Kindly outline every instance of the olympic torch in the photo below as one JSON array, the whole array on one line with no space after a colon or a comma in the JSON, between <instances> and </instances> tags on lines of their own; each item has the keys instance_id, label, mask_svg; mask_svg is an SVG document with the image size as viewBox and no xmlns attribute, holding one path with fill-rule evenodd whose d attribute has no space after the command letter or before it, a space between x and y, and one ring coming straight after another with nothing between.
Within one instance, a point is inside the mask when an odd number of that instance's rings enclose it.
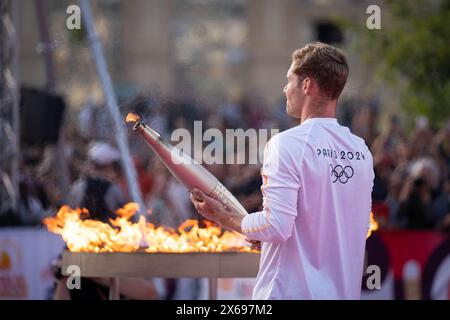
<instances>
[{"instance_id":1,"label":"olympic torch","mask_svg":"<svg viewBox=\"0 0 450 320\"><path fill-rule=\"evenodd\" d=\"M232 194L222 185L223 184L205 168L189 156L173 146L163 141L158 133L140 120L139 116L129 112L126 119L127 122L135 122L133 130L140 134L153 151L157 154L164 164L180 183L184 184L190 191L197 188L207 195L219 201L226 208L244 215L249 214L246 210Z\"/></svg>"}]
</instances>

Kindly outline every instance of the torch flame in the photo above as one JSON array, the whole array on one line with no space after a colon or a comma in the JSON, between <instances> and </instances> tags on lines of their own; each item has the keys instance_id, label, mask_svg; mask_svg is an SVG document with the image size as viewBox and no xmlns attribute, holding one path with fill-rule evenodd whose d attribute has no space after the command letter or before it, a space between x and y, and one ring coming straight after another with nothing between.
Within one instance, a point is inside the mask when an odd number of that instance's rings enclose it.
<instances>
[{"instance_id":1,"label":"torch flame","mask_svg":"<svg viewBox=\"0 0 450 320\"><path fill-rule=\"evenodd\" d=\"M200 227L198 220L187 220L179 226L177 231L163 227L156 227L152 224L147 222L143 216L135 223L129 221L138 209L138 205L134 203L129 203L117 211L117 217L109 223L88 219L88 211L84 209L73 209L68 206L62 206L55 216L44 219L44 223L51 232L61 235L71 252L130 252L141 250L149 253L162 252L220 252L229 251L250 252L255 250L245 245L245 237L233 232L225 231L209 222L205 222L206 227ZM147 245L143 248L139 245L143 243Z\"/></svg>"},{"instance_id":2,"label":"torch flame","mask_svg":"<svg viewBox=\"0 0 450 320\"><path fill-rule=\"evenodd\" d=\"M375 220L372 212L370 212L370 216L369 227L366 238L367 240L371 235L371 234L379 228L378 222Z\"/></svg>"},{"instance_id":3,"label":"torch flame","mask_svg":"<svg viewBox=\"0 0 450 320\"><path fill-rule=\"evenodd\" d=\"M130 113L132 112L128 113L126 117L126 121L127 123L130 122L136 122L140 120L140 117L134 113Z\"/></svg>"}]
</instances>

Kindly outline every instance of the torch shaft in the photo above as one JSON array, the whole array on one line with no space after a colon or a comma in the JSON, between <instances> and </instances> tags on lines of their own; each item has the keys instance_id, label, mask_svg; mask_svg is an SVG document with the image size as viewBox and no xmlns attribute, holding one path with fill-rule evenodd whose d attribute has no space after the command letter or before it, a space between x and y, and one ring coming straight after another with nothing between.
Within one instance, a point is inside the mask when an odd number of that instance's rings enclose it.
<instances>
[{"instance_id":1,"label":"torch shaft","mask_svg":"<svg viewBox=\"0 0 450 320\"><path fill-rule=\"evenodd\" d=\"M140 134L155 153L157 154L164 164L175 177L190 190L197 188L206 194L214 198L220 202L226 207L244 215L248 214L246 210L232 194L204 167L182 151L167 143L163 142L158 133L142 122L137 122L133 129Z\"/></svg>"}]
</instances>

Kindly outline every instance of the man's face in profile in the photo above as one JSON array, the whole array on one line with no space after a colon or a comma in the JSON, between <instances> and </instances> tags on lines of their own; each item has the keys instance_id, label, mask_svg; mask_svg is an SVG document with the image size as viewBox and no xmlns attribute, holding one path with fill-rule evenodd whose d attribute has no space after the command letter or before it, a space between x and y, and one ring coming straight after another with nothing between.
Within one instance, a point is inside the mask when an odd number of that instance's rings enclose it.
<instances>
[{"instance_id":1,"label":"man's face in profile","mask_svg":"<svg viewBox=\"0 0 450 320\"><path fill-rule=\"evenodd\" d=\"M287 73L287 83L283 90L286 96L286 108L287 114L295 118L301 118L302 107L304 99L301 88L301 82L298 76L293 71L293 66L291 66Z\"/></svg>"}]
</instances>

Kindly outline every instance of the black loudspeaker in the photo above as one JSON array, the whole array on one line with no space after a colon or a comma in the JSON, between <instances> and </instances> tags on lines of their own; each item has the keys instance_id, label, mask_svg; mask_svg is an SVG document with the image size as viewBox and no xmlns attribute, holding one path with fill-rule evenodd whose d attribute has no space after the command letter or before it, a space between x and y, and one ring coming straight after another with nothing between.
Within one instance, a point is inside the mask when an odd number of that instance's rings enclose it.
<instances>
[{"instance_id":1,"label":"black loudspeaker","mask_svg":"<svg viewBox=\"0 0 450 320\"><path fill-rule=\"evenodd\" d=\"M37 89L29 88L21 88L20 109L20 113L21 143L28 145L42 146L50 144L55 144L58 140L59 131L62 123L66 106L64 99L61 96Z\"/></svg>"}]
</instances>

